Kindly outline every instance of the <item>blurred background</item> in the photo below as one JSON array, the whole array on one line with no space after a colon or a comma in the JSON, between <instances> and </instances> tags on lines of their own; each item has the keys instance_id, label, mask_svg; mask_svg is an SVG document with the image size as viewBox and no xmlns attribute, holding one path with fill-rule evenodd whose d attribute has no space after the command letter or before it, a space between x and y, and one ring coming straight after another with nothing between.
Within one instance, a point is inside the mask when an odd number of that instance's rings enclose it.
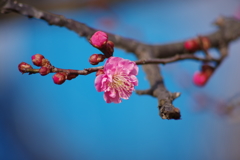
<instances>
[{"instance_id":1,"label":"blurred background","mask_svg":"<svg viewBox=\"0 0 240 160\"><path fill-rule=\"evenodd\" d=\"M204 88L195 87L192 83L192 77L195 71L199 70L202 63L188 60L162 66L162 71L167 88L173 92L182 92L181 96L173 104L181 109L182 120L163 120L158 116L157 100L148 96L139 96L134 93L129 100L125 100L120 104L107 104L103 99L103 94L96 91L94 87L95 74L79 77L70 81L66 81L63 85L55 85L52 80L52 74L46 76L21 74L16 67L21 62L31 63L31 56L37 53L44 55L55 66L61 68L81 69L91 67L88 61L89 55L100 52L91 46L85 39L66 29L55 26L50 26L42 20L30 19L14 13L0 16L0 137L0 160L130 160L134 159L143 160L149 159L178 160L194 159L195 160L209 159L224 160L240 160L240 118L239 114L240 90L239 55L240 45L240 40L232 42L230 48L230 54L224 62L217 70ZM227 16L240 15L240 0L157 0L142 1L134 0L67 0L22 0L21 2L33 5L37 8L55 13L84 23L92 27L151 44L168 43L187 39L197 35L211 33L217 29L213 24L214 20L221 15ZM137 89L145 89L149 87L145 74L140 67L140 72L138 76L139 82ZM115 48L115 56L135 60L134 55ZM209 50L216 56L218 51Z\"/></svg>"}]
</instances>

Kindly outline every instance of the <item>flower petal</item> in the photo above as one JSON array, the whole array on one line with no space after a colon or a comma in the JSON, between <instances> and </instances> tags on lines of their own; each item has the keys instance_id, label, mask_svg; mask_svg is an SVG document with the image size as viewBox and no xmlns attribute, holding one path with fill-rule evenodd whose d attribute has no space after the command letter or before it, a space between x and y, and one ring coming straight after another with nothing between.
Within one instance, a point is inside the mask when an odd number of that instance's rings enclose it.
<instances>
[{"instance_id":1,"label":"flower petal","mask_svg":"<svg viewBox=\"0 0 240 160\"><path fill-rule=\"evenodd\" d=\"M109 93L109 95L111 98L115 98L116 96L116 90L113 88L112 88Z\"/></svg>"},{"instance_id":2,"label":"flower petal","mask_svg":"<svg viewBox=\"0 0 240 160\"><path fill-rule=\"evenodd\" d=\"M95 78L95 87L98 92L101 92L102 90L102 82L104 75L105 74L102 74L98 76Z\"/></svg>"},{"instance_id":3,"label":"flower petal","mask_svg":"<svg viewBox=\"0 0 240 160\"><path fill-rule=\"evenodd\" d=\"M133 86L138 86L138 80L136 76L132 75L130 76L131 82L135 85Z\"/></svg>"},{"instance_id":4,"label":"flower petal","mask_svg":"<svg viewBox=\"0 0 240 160\"><path fill-rule=\"evenodd\" d=\"M130 74L135 75L139 74L138 73L139 68L138 67L134 61L134 66L131 71Z\"/></svg>"},{"instance_id":5,"label":"flower petal","mask_svg":"<svg viewBox=\"0 0 240 160\"><path fill-rule=\"evenodd\" d=\"M104 95L104 100L108 103L112 103L110 102L117 103L121 103L121 100L119 96L118 95L117 93L116 96L117 97L112 98L111 96L110 98L110 93L109 92L105 92Z\"/></svg>"}]
</instances>

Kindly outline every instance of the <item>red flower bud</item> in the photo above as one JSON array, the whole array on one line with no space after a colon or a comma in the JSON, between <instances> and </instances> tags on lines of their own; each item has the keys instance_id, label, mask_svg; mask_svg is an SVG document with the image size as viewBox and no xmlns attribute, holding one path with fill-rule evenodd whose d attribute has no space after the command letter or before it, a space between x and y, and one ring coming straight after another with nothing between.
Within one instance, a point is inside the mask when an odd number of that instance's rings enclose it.
<instances>
[{"instance_id":1,"label":"red flower bud","mask_svg":"<svg viewBox=\"0 0 240 160\"><path fill-rule=\"evenodd\" d=\"M52 76L54 83L60 85L64 83L66 79L66 73L60 72L57 73Z\"/></svg>"},{"instance_id":2,"label":"red flower bud","mask_svg":"<svg viewBox=\"0 0 240 160\"><path fill-rule=\"evenodd\" d=\"M204 86L208 80L209 79L208 75L203 72L196 72L193 77L193 81L195 85L200 86Z\"/></svg>"},{"instance_id":3,"label":"red flower bud","mask_svg":"<svg viewBox=\"0 0 240 160\"><path fill-rule=\"evenodd\" d=\"M46 67L44 66L39 69L39 73L43 76L44 76L50 73L51 69L50 67Z\"/></svg>"},{"instance_id":4,"label":"red flower bud","mask_svg":"<svg viewBox=\"0 0 240 160\"><path fill-rule=\"evenodd\" d=\"M103 74L104 74L104 70L102 69L100 69L96 72L96 76Z\"/></svg>"},{"instance_id":5,"label":"red flower bud","mask_svg":"<svg viewBox=\"0 0 240 160\"><path fill-rule=\"evenodd\" d=\"M201 71L200 72L196 72L193 77L193 81L195 85L200 86L201 86L205 85L210 78L213 73L215 69L215 68L207 64L203 64L201 68Z\"/></svg>"},{"instance_id":6,"label":"red flower bud","mask_svg":"<svg viewBox=\"0 0 240 160\"><path fill-rule=\"evenodd\" d=\"M26 69L33 69L32 66L24 62L21 62L18 66L19 71L24 74L25 72L26 74Z\"/></svg>"},{"instance_id":7,"label":"red flower bud","mask_svg":"<svg viewBox=\"0 0 240 160\"><path fill-rule=\"evenodd\" d=\"M104 47L101 49L100 49L104 54L107 58L108 58L112 56L114 51L114 43L111 41L107 41L107 44L104 46L106 47Z\"/></svg>"},{"instance_id":8,"label":"red flower bud","mask_svg":"<svg viewBox=\"0 0 240 160\"><path fill-rule=\"evenodd\" d=\"M31 57L31 58L34 65L38 66L42 66L42 61L44 58L44 56L40 54L36 54Z\"/></svg>"},{"instance_id":9,"label":"red flower bud","mask_svg":"<svg viewBox=\"0 0 240 160\"><path fill-rule=\"evenodd\" d=\"M184 43L184 47L187 51L194 52L198 50L199 48L200 50L200 46L199 43L197 39L193 39L189 40Z\"/></svg>"},{"instance_id":10,"label":"red flower bud","mask_svg":"<svg viewBox=\"0 0 240 160\"><path fill-rule=\"evenodd\" d=\"M99 31L98 31L94 33L90 39L89 43L90 41L90 45L91 44L95 47L99 49L104 47L106 43L108 40L108 36L105 32Z\"/></svg>"}]
</instances>

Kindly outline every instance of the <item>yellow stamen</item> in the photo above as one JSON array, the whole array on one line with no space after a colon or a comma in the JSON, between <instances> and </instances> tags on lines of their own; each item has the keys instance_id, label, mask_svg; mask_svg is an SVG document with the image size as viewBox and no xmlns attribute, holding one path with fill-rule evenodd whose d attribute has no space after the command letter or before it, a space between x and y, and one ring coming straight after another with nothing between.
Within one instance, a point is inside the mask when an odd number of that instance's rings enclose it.
<instances>
[{"instance_id":1,"label":"yellow stamen","mask_svg":"<svg viewBox=\"0 0 240 160\"><path fill-rule=\"evenodd\" d=\"M126 77L125 79L126 75L113 75L112 82L108 84L109 86L110 87L116 89L118 92L119 90L120 95L119 93L120 98L121 98L128 96L124 93L129 92L131 92L133 87L133 84L131 82L127 81Z\"/></svg>"}]
</instances>

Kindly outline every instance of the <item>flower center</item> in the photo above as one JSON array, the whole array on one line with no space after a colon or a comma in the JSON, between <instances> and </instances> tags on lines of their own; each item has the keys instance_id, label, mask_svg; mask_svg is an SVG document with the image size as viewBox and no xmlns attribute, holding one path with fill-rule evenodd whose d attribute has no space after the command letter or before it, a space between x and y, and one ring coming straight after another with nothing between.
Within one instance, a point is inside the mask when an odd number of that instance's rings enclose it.
<instances>
[{"instance_id":1,"label":"flower center","mask_svg":"<svg viewBox=\"0 0 240 160\"><path fill-rule=\"evenodd\" d=\"M134 86L131 82L127 80L127 76L121 75L113 75L113 78L111 83L109 83L109 86L112 88L116 89L118 91L121 98L125 97L129 97L127 95L127 93L132 92Z\"/></svg>"}]
</instances>

